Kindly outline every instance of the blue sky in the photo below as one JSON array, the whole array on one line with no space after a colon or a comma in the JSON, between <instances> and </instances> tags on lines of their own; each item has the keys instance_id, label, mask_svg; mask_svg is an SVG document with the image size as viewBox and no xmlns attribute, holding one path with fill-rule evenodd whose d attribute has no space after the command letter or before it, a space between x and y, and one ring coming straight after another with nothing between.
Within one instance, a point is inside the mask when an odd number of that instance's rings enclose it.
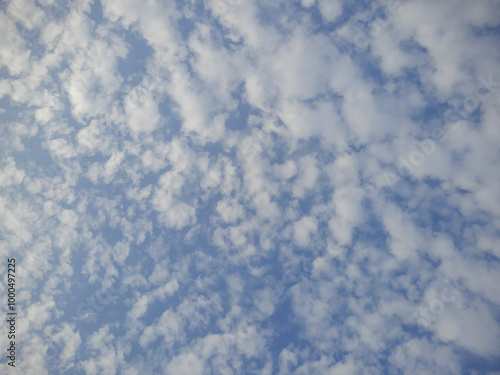
<instances>
[{"instance_id":1,"label":"blue sky","mask_svg":"<svg viewBox=\"0 0 500 375\"><path fill-rule=\"evenodd\" d=\"M407 374L500 375L500 175L498 171L500 135L500 49L498 45L500 6L497 1L371 1L313 0L264 2L260 0L116 1L11 0L0 5L0 152L0 255L17 260L18 335L16 369L0 358L1 374L298 374ZM1 325L0 340L2 348L7 346L7 325ZM0 294L6 298L7 286L1 283Z\"/></svg>"}]
</instances>

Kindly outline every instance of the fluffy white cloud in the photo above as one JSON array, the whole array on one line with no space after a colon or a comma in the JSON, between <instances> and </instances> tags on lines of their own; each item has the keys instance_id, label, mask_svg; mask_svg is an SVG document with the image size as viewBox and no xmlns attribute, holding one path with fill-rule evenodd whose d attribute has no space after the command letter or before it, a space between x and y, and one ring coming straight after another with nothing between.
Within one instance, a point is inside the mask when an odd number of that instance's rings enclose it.
<instances>
[{"instance_id":1,"label":"fluffy white cloud","mask_svg":"<svg viewBox=\"0 0 500 375\"><path fill-rule=\"evenodd\" d=\"M74 373L270 374L495 373L498 342L500 196L498 188L499 130L498 23L500 8L494 0L477 3L462 1L373 2L365 4L323 0L281 1L206 0L201 2L71 1L63 5L53 1L14 0L0 7L0 119L4 125L0 131L0 253L16 259L18 276L19 332L25 343L19 350L19 371L28 374Z\"/></svg>"}]
</instances>

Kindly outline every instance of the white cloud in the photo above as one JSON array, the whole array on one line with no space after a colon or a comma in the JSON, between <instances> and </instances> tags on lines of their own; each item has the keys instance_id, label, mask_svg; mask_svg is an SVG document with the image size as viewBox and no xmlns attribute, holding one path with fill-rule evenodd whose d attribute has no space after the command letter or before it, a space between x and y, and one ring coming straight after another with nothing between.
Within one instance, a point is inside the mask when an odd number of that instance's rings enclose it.
<instances>
[{"instance_id":1,"label":"white cloud","mask_svg":"<svg viewBox=\"0 0 500 375\"><path fill-rule=\"evenodd\" d=\"M137 89L132 91L131 91L125 100L125 111L128 118L128 125L133 132L151 132L157 127L161 118L158 109L158 104L154 99L151 93L144 90Z\"/></svg>"},{"instance_id":2,"label":"white cloud","mask_svg":"<svg viewBox=\"0 0 500 375\"><path fill-rule=\"evenodd\" d=\"M17 297L26 314L18 332L25 339L20 372L49 374L55 371L44 354L55 344L60 371L92 374L185 373L339 374L399 372L406 374L481 372L469 354L483 361L494 357L499 335L496 310L500 300L498 286L499 173L494 173L498 158L498 50L495 38L500 9L494 2L404 2L385 20L393 4L378 2L354 6L344 1L259 2L235 0L175 3L128 1L70 2L54 15L55 1L7 3L0 13L0 94L5 110L1 110L0 223L0 251L17 260L21 285ZM400 159L412 159L437 126L445 135L411 172L403 176ZM414 312L433 311L423 335L404 331ZM464 286L455 300L443 302L440 280ZM441 112L457 103L456 113L474 105L478 112L462 115L459 127ZM397 174L395 183L386 181L386 170ZM494 82L488 90L479 77L490 77ZM387 358L387 370L377 365L380 356ZM367 45L357 45L360 31ZM352 30L358 19L361 30ZM377 22L386 22L376 33Z\"/></svg>"},{"instance_id":3,"label":"white cloud","mask_svg":"<svg viewBox=\"0 0 500 375\"><path fill-rule=\"evenodd\" d=\"M335 238L339 245L351 244L354 228L362 219L362 212L361 201L364 195L362 190L358 188L346 187L334 191L332 198L335 211L335 215L329 222L329 226L333 236Z\"/></svg>"},{"instance_id":4,"label":"white cloud","mask_svg":"<svg viewBox=\"0 0 500 375\"><path fill-rule=\"evenodd\" d=\"M5 167L0 171L0 186L3 187L20 184L23 180L25 175L24 171L16 168L15 162L12 158L8 158L5 163Z\"/></svg>"},{"instance_id":5,"label":"white cloud","mask_svg":"<svg viewBox=\"0 0 500 375\"><path fill-rule=\"evenodd\" d=\"M300 169L300 173L298 178L294 181L293 188L293 193L294 197L303 198L307 191L314 188L316 184L319 173L318 169L316 166L317 163L315 158L310 155L304 157L299 161Z\"/></svg>"},{"instance_id":6,"label":"white cloud","mask_svg":"<svg viewBox=\"0 0 500 375\"><path fill-rule=\"evenodd\" d=\"M204 364L202 360L192 353L187 353L185 354L181 354L175 357L168 365L166 369L166 374L175 374L198 375L202 375L204 371Z\"/></svg>"},{"instance_id":7,"label":"white cloud","mask_svg":"<svg viewBox=\"0 0 500 375\"><path fill-rule=\"evenodd\" d=\"M233 223L244 215L244 210L242 205L235 200L224 200L218 202L217 207L217 211L221 216L224 221L228 223Z\"/></svg>"},{"instance_id":8,"label":"white cloud","mask_svg":"<svg viewBox=\"0 0 500 375\"><path fill-rule=\"evenodd\" d=\"M324 20L331 22L335 20L338 16L342 14L343 6L342 1L337 0L335 1L322 0L318 0L318 7Z\"/></svg>"},{"instance_id":9,"label":"white cloud","mask_svg":"<svg viewBox=\"0 0 500 375\"><path fill-rule=\"evenodd\" d=\"M313 217L304 217L298 221L294 225L294 240L296 241L297 245L303 247L307 247L310 243L310 238L313 233L317 231L317 220Z\"/></svg>"}]
</instances>

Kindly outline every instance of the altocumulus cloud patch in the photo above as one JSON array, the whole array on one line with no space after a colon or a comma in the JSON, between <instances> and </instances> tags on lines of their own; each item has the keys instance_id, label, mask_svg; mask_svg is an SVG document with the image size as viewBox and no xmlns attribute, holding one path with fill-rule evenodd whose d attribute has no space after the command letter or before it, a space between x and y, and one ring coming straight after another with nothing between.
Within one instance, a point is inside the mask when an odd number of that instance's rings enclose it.
<instances>
[{"instance_id":1,"label":"altocumulus cloud patch","mask_svg":"<svg viewBox=\"0 0 500 375\"><path fill-rule=\"evenodd\" d=\"M499 144L500 92L499 3L491 2L443 1L381 1L367 2L313 0L264 2L257 0L124 1L51 1L13 0L0 4L0 177L0 250L2 265L0 292L2 309L0 373L4 374L406 374L500 375L500 203Z\"/></svg>"}]
</instances>

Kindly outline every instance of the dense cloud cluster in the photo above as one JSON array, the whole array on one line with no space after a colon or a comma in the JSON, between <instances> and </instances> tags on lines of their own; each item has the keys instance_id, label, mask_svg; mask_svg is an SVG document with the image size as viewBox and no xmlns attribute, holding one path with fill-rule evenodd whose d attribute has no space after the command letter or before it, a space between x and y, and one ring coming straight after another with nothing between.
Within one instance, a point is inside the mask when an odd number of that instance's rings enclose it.
<instances>
[{"instance_id":1,"label":"dense cloud cluster","mask_svg":"<svg viewBox=\"0 0 500 375\"><path fill-rule=\"evenodd\" d=\"M500 375L500 124L500 5L497 0L383 1L304 0L300 1L225 0L151 1L125 0L12 0L0 4L0 153L0 255L18 260L19 350L18 374L298 374L437 374ZM0 326L0 343L6 343L6 325ZM0 362L0 372L10 372L4 357ZM6 295L6 284L1 283L0 296Z\"/></svg>"}]
</instances>

